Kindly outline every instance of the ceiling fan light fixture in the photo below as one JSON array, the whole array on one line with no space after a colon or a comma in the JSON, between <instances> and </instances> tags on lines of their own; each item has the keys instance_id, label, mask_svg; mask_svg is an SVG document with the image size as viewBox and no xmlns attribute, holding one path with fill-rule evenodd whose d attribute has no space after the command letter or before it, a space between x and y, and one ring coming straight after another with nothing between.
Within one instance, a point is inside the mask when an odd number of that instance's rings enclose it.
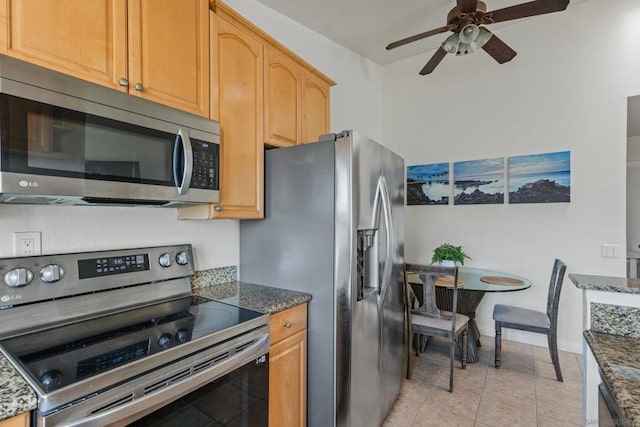
<instances>
[{"instance_id":1,"label":"ceiling fan light fixture","mask_svg":"<svg viewBox=\"0 0 640 427\"><path fill-rule=\"evenodd\" d=\"M459 36L460 43L471 44L476 41L480 34L480 29L477 25L473 24L468 24L460 31Z\"/></svg>"},{"instance_id":2,"label":"ceiling fan light fixture","mask_svg":"<svg viewBox=\"0 0 640 427\"><path fill-rule=\"evenodd\" d=\"M441 46L443 50L450 54L457 54L460 42L458 33L455 33L450 36L443 42Z\"/></svg>"},{"instance_id":3,"label":"ceiling fan light fixture","mask_svg":"<svg viewBox=\"0 0 640 427\"><path fill-rule=\"evenodd\" d=\"M455 33L448 37L442 45L442 49L448 53L460 56L470 54L483 47L493 35L491 32L482 27L471 24L469 24L459 33Z\"/></svg>"}]
</instances>

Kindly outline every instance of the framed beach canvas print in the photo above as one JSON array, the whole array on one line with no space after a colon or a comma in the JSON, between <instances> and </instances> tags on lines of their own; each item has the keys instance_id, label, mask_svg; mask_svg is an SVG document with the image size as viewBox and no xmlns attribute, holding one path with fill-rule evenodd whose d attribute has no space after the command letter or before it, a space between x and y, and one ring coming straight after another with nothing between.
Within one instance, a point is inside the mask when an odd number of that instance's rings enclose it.
<instances>
[{"instance_id":1,"label":"framed beach canvas print","mask_svg":"<svg viewBox=\"0 0 640 427\"><path fill-rule=\"evenodd\" d=\"M570 202L570 151L557 152L511 157L509 159L508 177L509 181L509 204L528 203L545 203Z\"/></svg>"},{"instance_id":2,"label":"framed beach canvas print","mask_svg":"<svg viewBox=\"0 0 640 427\"><path fill-rule=\"evenodd\" d=\"M447 205L449 202L450 186L449 171L449 163L437 163L412 166L407 166L407 205Z\"/></svg>"},{"instance_id":3,"label":"framed beach canvas print","mask_svg":"<svg viewBox=\"0 0 640 427\"><path fill-rule=\"evenodd\" d=\"M490 159L458 162L454 162L454 204L459 205L482 204L500 204L504 203L504 158L494 158Z\"/></svg>"}]
</instances>

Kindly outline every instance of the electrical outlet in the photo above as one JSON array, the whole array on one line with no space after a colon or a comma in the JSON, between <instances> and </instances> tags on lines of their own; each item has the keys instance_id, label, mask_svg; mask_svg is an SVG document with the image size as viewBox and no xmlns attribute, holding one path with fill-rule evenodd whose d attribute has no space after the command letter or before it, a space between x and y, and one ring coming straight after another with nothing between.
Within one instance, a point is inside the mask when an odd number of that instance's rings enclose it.
<instances>
[{"instance_id":1,"label":"electrical outlet","mask_svg":"<svg viewBox=\"0 0 640 427\"><path fill-rule=\"evenodd\" d=\"M604 257L618 258L619 256L619 245L609 244L602 244L601 247L601 256Z\"/></svg>"},{"instance_id":2,"label":"electrical outlet","mask_svg":"<svg viewBox=\"0 0 640 427\"><path fill-rule=\"evenodd\" d=\"M14 232L14 252L16 256L32 256L41 255L41 232Z\"/></svg>"}]
</instances>

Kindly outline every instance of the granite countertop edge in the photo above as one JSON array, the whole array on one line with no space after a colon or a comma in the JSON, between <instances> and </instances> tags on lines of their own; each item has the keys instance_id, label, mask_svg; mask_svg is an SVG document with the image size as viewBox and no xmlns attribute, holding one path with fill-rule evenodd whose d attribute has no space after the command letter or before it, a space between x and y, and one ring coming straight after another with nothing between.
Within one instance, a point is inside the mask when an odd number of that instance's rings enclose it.
<instances>
[{"instance_id":1,"label":"granite countertop edge","mask_svg":"<svg viewBox=\"0 0 640 427\"><path fill-rule=\"evenodd\" d=\"M308 293L286 290L273 287L241 282L234 281L218 284L209 284L192 290L194 294L213 299L237 305L260 312L271 314L309 302L312 296ZM35 409L37 405L37 397L34 391L4 355L0 354L0 377L3 383L0 387L0 421Z\"/></svg>"},{"instance_id":2,"label":"granite countertop edge","mask_svg":"<svg viewBox=\"0 0 640 427\"><path fill-rule=\"evenodd\" d=\"M220 301L225 302L264 313L273 314L308 302L313 298L310 294L303 292L288 290L269 286L237 281L225 282L227 283L212 284L192 289L194 294Z\"/></svg>"},{"instance_id":3,"label":"granite countertop edge","mask_svg":"<svg viewBox=\"0 0 640 427\"><path fill-rule=\"evenodd\" d=\"M596 360L604 378L626 418L634 425L640 425L640 377L637 372L640 361L640 357L636 354L630 354L630 346L640 349L640 339L586 330L583 335Z\"/></svg>"},{"instance_id":4,"label":"granite countertop edge","mask_svg":"<svg viewBox=\"0 0 640 427\"><path fill-rule=\"evenodd\" d=\"M27 383L20 373L18 372L4 355L0 353L0 376L3 382L0 386L0 421L28 412L36 408L37 404L37 397L35 392Z\"/></svg>"},{"instance_id":5,"label":"granite countertop edge","mask_svg":"<svg viewBox=\"0 0 640 427\"><path fill-rule=\"evenodd\" d=\"M601 291L621 293L640 294L640 281L637 279L630 279L621 277L573 274L569 274L568 277L578 289Z\"/></svg>"}]
</instances>

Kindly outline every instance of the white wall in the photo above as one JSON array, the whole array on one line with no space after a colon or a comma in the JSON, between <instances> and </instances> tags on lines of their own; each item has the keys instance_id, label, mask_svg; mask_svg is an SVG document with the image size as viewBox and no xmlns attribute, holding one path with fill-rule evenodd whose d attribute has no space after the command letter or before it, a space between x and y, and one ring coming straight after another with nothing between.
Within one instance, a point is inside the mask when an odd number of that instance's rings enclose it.
<instances>
[{"instance_id":1,"label":"white wall","mask_svg":"<svg viewBox=\"0 0 640 427\"><path fill-rule=\"evenodd\" d=\"M600 257L600 244L609 242L625 249L626 121L627 96L640 94L640 56L636 47L640 36L640 6L637 0L620 0L604 2L590 0L570 5L568 11L522 20L495 33L519 53L511 63L498 65L483 50L467 57L446 57L433 74L423 77L417 74L433 51L384 67L384 143L395 149L408 160L407 165L437 162L448 162L571 150L571 202L558 204L447 206L411 206L406 208L406 260L416 262L429 262L433 248L443 241L463 245L473 259L468 265L495 269L520 274L533 280L534 285L526 291L486 295L478 310L478 323L483 334L493 335L492 307L496 303L510 303L544 311L551 267L555 256L564 259L570 273L625 276L625 260ZM566 278L560 303L559 344L562 349L580 352L582 298L575 286ZM543 336L506 331L504 337L535 343L547 343Z\"/></svg>"},{"instance_id":2,"label":"white wall","mask_svg":"<svg viewBox=\"0 0 640 427\"><path fill-rule=\"evenodd\" d=\"M13 231L42 231L42 249L45 254L169 244L186 242L194 245L197 270L237 264L239 255L238 221L177 221L175 209L91 207L35 206L0 205L0 258L13 256ZM332 132L354 127L375 139L382 139L382 72L379 66L369 61L254 1L234 0L227 3L247 18L336 81L338 85L331 89L331 124Z\"/></svg>"},{"instance_id":3,"label":"white wall","mask_svg":"<svg viewBox=\"0 0 640 427\"><path fill-rule=\"evenodd\" d=\"M237 264L239 250L238 231L238 221L177 221L175 208L154 208L62 206L40 206L0 205L0 257L13 256L13 231L42 231L42 251L46 254L149 246L179 243L191 243L194 248L196 268L203 269Z\"/></svg>"}]
</instances>

